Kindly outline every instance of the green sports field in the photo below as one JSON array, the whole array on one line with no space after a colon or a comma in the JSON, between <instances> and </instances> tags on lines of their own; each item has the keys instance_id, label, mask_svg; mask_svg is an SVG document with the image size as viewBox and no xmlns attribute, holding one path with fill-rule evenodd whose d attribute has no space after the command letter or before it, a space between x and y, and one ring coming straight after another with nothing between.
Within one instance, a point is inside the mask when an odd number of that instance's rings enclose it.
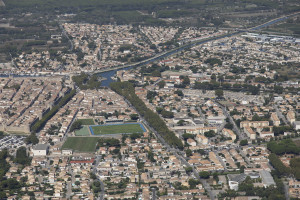
<instances>
[{"instance_id":1,"label":"green sports field","mask_svg":"<svg viewBox=\"0 0 300 200\"><path fill-rule=\"evenodd\" d=\"M71 149L78 152L94 152L96 148L96 143L97 145L98 138L94 137L68 137L65 143L63 144L62 149Z\"/></svg>"},{"instance_id":2,"label":"green sports field","mask_svg":"<svg viewBox=\"0 0 300 200\"><path fill-rule=\"evenodd\" d=\"M89 136L90 134L88 126L84 126L80 129L75 131L75 135L78 136Z\"/></svg>"},{"instance_id":3,"label":"green sports field","mask_svg":"<svg viewBox=\"0 0 300 200\"><path fill-rule=\"evenodd\" d=\"M142 133L144 132L140 125L138 124L123 124L121 125L116 125L98 126L90 126L94 135L112 134L121 134L138 133Z\"/></svg>"},{"instance_id":4,"label":"green sports field","mask_svg":"<svg viewBox=\"0 0 300 200\"><path fill-rule=\"evenodd\" d=\"M77 121L80 121L82 125L95 125L94 120L92 119L77 119Z\"/></svg>"}]
</instances>

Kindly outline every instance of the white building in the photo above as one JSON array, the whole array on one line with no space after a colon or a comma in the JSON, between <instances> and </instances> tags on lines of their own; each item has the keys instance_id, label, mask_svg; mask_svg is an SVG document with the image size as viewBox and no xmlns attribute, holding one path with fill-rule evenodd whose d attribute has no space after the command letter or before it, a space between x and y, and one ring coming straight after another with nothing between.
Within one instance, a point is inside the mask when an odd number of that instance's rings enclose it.
<instances>
[{"instance_id":1,"label":"white building","mask_svg":"<svg viewBox=\"0 0 300 200\"><path fill-rule=\"evenodd\" d=\"M236 192L238 189L239 183L235 181L229 181L229 186L231 190L235 190Z\"/></svg>"},{"instance_id":2,"label":"white building","mask_svg":"<svg viewBox=\"0 0 300 200\"><path fill-rule=\"evenodd\" d=\"M36 156L46 156L49 150L49 146L46 144L37 144L32 150L33 155Z\"/></svg>"},{"instance_id":3,"label":"white building","mask_svg":"<svg viewBox=\"0 0 300 200\"><path fill-rule=\"evenodd\" d=\"M294 125L295 130L300 130L300 121L296 121L295 120Z\"/></svg>"}]
</instances>

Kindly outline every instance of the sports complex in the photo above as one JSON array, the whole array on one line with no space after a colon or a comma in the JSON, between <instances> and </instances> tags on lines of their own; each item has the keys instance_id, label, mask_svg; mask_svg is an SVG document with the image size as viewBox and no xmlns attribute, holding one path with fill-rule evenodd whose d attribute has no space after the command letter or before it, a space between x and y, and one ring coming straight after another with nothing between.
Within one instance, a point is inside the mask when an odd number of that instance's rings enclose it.
<instances>
[{"instance_id":1,"label":"sports complex","mask_svg":"<svg viewBox=\"0 0 300 200\"><path fill-rule=\"evenodd\" d=\"M81 129L75 131L75 136L113 136L119 134L127 134L138 133L142 133L147 131L143 124L139 123L125 123L123 124L116 124L96 125L83 125Z\"/></svg>"},{"instance_id":2,"label":"sports complex","mask_svg":"<svg viewBox=\"0 0 300 200\"><path fill-rule=\"evenodd\" d=\"M82 127L78 130L75 131L75 136L71 137L68 137L64 144L63 143L62 149L71 149L76 152L94 152L98 141L99 137L113 137L120 138L124 134L143 133L148 131L142 123L134 122L112 124L96 125L92 119L86 119L82 121Z\"/></svg>"}]
</instances>

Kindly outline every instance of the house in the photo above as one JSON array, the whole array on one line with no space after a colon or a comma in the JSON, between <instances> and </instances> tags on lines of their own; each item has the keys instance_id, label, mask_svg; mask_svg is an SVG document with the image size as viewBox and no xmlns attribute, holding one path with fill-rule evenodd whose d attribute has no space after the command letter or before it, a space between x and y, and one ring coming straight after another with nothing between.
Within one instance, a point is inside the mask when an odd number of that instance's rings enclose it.
<instances>
[{"instance_id":1,"label":"house","mask_svg":"<svg viewBox=\"0 0 300 200\"><path fill-rule=\"evenodd\" d=\"M249 127L245 127L244 130L248 137L253 140L256 139L256 133L252 130L253 129Z\"/></svg>"},{"instance_id":2,"label":"house","mask_svg":"<svg viewBox=\"0 0 300 200\"><path fill-rule=\"evenodd\" d=\"M296 121L292 124L294 125L294 129L296 130L300 130L300 121Z\"/></svg>"},{"instance_id":3,"label":"house","mask_svg":"<svg viewBox=\"0 0 300 200\"><path fill-rule=\"evenodd\" d=\"M274 133L272 132L260 132L259 134L260 138L269 138L274 137Z\"/></svg>"},{"instance_id":4,"label":"house","mask_svg":"<svg viewBox=\"0 0 300 200\"><path fill-rule=\"evenodd\" d=\"M292 179L289 182L289 193L290 197L296 198L300 198L300 181L299 181Z\"/></svg>"},{"instance_id":5,"label":"house","mask_svg":"<svg viewBox=\"0 0 300 200\"><path fill-rule=\"evenodd\" d=\"M295 113L293 111L289 111L287 114L287 120L291 123L289 124L293 124L295 121Z\"/></svg>"},{"instance_id":6,"label":"house","mask_svg":"<svg viewBox=\"0 0 300 200\"><path fill-rule=\"evenodd\" d=\"M232 130L224 128L222 131L223 135L227 137L230 137L233 141L236 140L236 136Z\"/></svg>"},{"instance_id":7,"label":"house","mask_svg":"<svg viewBox=\"0 0 300 200\"><path fill-rule=\"evenodd\" d=\"M208 144L208 138L203 135L197 134L196 137L196 141L201 144L206 145Z\"/></svg>"},{"instance_id":8,"label":"house","mask_svg":"<svg viewBox=\"0 0 300 200\"><path fill-rule=\"evenodd\" d=\"M69 149L63 149L62 152L63 155L72 155L73 154L73 150Z\"/></svg>"},{"instance_id":9,"label":"house","mask_svg":"<svg viewBox=\"0 0 300 200\"><path fill-rule=\"evenodd\" d=\"M273 121L273 125L275 126L279 126L280 125L280 121L276 113L272 113L271 116L271 120Z\"/></svg>"},{"instance_id":10,"label":"house","mask_svg":"<svg viewBox=\"0 0 300 200\"><path fill-rule=\"evenodd\" d=\"M190 137L187 141L187 145L188 144L191 146L196 146L196 142L192 139Z\"/></svg>"}]
</instances>

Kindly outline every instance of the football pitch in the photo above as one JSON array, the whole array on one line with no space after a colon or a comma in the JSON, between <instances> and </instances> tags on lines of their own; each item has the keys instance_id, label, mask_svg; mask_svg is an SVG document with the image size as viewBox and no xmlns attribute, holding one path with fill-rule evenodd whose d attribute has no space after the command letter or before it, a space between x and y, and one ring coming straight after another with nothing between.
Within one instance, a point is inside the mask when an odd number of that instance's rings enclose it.
<instances>
[{"instance_id":1,"label":"football pitch","mask_svg":"<svg viewBox=\"0 0 300 200\"><path fill-rule=\"evenodd\" d=\"M128 124L121 124L115 125L117 124L111 125L104 125L90 126L90 130L93 135L97 135L114 134L124 134L137 133L141 133L146 132L146 130L142 124L136 123L132 123Z\"/></svg>"},{"instance_id":2,"label":"football pitch","mask_svg":"<svg viewBox=\"0 0 300 200\"><path fill-rule=\"evenodd\" d=\"M65 143L63 144L62 149L71 149L76 152L94 152L96 148L96 145L98 141L98 138L96 137L68 137Z\"/></svg>"},{"instance_id":3,"label":"football pitch","mask_svg":"<svg viewBox=\"0 0 300 200\"><path fill-rule=\"evenodd\" d=\"M88 126L84 126L80 129L75 131L75 135L78 136L89 136L90 134Z\"/></svg>"}]
</instances>

